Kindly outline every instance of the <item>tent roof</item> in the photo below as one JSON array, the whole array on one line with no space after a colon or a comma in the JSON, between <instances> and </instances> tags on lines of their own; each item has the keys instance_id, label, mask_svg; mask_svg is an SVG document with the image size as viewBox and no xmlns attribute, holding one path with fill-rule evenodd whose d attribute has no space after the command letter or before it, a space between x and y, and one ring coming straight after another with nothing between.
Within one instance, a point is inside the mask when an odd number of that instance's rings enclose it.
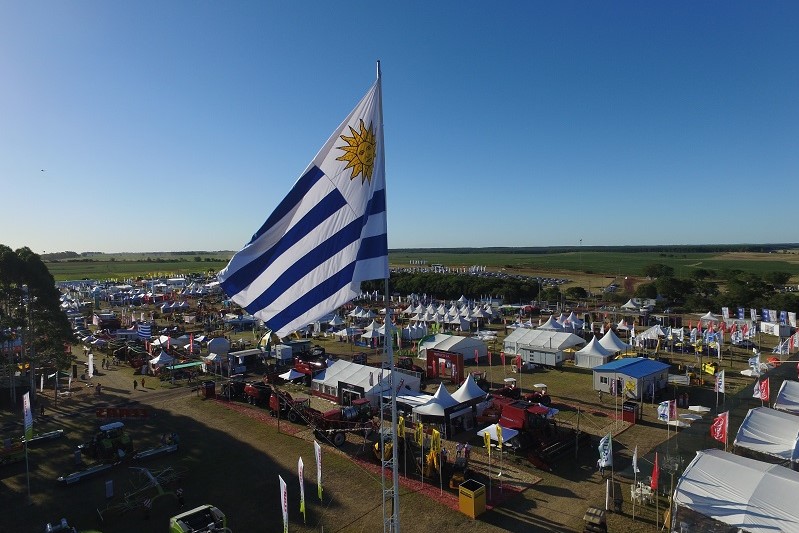
<instances>
[{"instance_id":1,"label":"tent roof","mask_svg":"<svg viewBox=\"0 0 799 533\"><path fill-rule=\"evenodd\" d=\"M563 331L564 329L563 325L556 320L553 315L543 324L536 329L546 330L557 331Z\"/></svg>"},{"instance_id":2,"label":"tent roof","mask_svg":"<svg viewBox=\"0 0 799 533\"><path fill-rule=\"evenodd\" d=\"M683 473L676 486L674 499L676 504L750 533L771 533L778 531L789 533L799 533L799 517L796 506L796 494L799 489L799 473L784 467L734 455L717 449L700 450Z\"/></svg>"},{"instance_id":3,"label":"tent roof","mask_svg":"<svg viewBox=\"0 0 799 533\"><path fill-rule=\"evenodd\" d=\"M488 433L492 441L498 442L497 426L500 424L493 424L478 431L476 436L483 438L485 433ZM503 437L503 441L505 442L517 436L519 432L517 430L503 427L501 430Z\"/></svg>"},{"instance_id":4,"label":"tent roof","mask_svg":"<svg viewBox=\"0 0 799 533\"><path fill-rule=\"evenodd\" d=\"M661 327L660 325L654 325L643 332L637 336L640 339L651 339L656 340L660 337L665 337L666 333Z\"/></svg>"},{"instance_id":5,"label":"tent roof","mask_svg":"<svg viewBox=\"0 0 799 533\"><path fill-rule=\"evenodd\" d=\"M413 411L418 414L436 416L444 416L445 409L458 405L460 402L452 397L452 396L445 387L443 383L440 383L438 389L430 401L418 407L413 408Z\"/></svg>"},{"instance_id":6,"label":"tent roof","mask_svg":"<svg viewBox=\"0 0 799 533\"><path fill-rule=\"evenodd\" d=\"M799 417L793 414L779 411L766 407L760 407L749 410L741 425L735 438L734 445L776 457L785 461L799 461L799 421Z\"/></svg>"},{"instance_id":7,"label":"tent roof","mask_svg":"<svg viewBox=\"0 0 799 533\"><path fill-rule=\"evenodd\" d=\"M642 378L664 370L668 370L669 366L668 364L653 360L639 357L633 358L625 358L615 360L600 366L594 367L593 371L604 372L619 372L634 378Z\"/></svg>"},{"instance_id":8,"label":"tent roof","mask_svg":"<svg viewBox=\"0 0 799 533\"><path fill-rule=\"evenodd\" d=\"M776 397L774 408L779 410L786 411L796 414L799 414L799 382L784 380Z\"/></svg>"},{"instance_id":9,"label":"tent roof","mask_svg":"<svg viewBox=\"0 0 799 533\"><path fill-rule=\"evenodd\" d=\"M479 338L442 334L436 334L435 336L427 338L424 342L420 344L420 350L432 348L463 353L470 356L475 348L479 350L482 357L487 349L485 342Z\"/></svg>"},{"instance_id":10,"label":"tent roof","mask_svg":"<svg viewBox=\"0 0 799 533\"><path fill-rule=\"evenodd\" d=\"M461 386L452 394L452 398L460 403L464 403L477 398L483 398L486 396L486 392L479 387L470 373Z\"/></svg>"},{"instance_id":11,"label":"tent roof","mask_svg":"<svg viewBox=\"0 0 799 533\"><path fill-rule=\"evenodd\" d=\"M597 340L596 337L593 337L586 346L576 352L577 354L586 355L594 355L606 357L612 354L601 345Z\"/></svg>"},{"instance_id":12,"label":"tent roof","mask_svg":"<svg viewBox=\"0 0 799 533\"><path fill-rule=\"evenodd\" d=\"M630 346L629 345L620 340L613 330L608 330L599 341L599 344L604 348L612 353L629 350Z\"/></svg>"},{"instance_id":13,"label":"tent roof","mask_svg":"<svg viewBox=\"0 0 799 533\"><path fill-rule=\"evenodd\" d=\"M504 341L505 344L512 343L555 350L561 350L583 344L586 341L574 334L561 331L555 331L537 328L535 329L517 328L506 337Z\"/></svg>"},{"instance_id":14,"label":"tent roof","mask_svg":"<svg viewBox=\"0 0 799 533\"><path fill-rule=\"evenodd\" d=\"M719 322L720 318L719 316L712 313L712 312L708 311L708 312L700 317L700 320L705 321Z\"/></svg>"},{"instance_id":15,"label":"tent roof","mask_svg":"<svg viewBox=\"0 0 799 533\"><path fill-rule=\"evenodd\" d=\"M168 365L174 363L175 359L164 351L162 350L158 356L150 360L150 364L155 365Z\"/></svg>"}]
</instances>

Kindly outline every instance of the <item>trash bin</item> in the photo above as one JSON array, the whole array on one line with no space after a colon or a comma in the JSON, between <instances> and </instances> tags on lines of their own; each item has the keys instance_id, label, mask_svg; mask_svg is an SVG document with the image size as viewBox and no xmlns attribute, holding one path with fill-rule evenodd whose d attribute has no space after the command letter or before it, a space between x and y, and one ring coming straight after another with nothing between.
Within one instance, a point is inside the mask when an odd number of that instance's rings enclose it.
<instances>
[{"instance_id":1,"label":"trash bin","mask_svg":"<svg viewBox=\"0 0 799 533\"><path fill-rule=\"evenodd\" d=\"M637 402L628 402L623 402L622 409L622 417L623 421L635 424L639 416L638 415L640 407Z\"/></svg>"},{"instance_id":2,"label":"trash bin","mask_svg":"<svg viewBox=\"0 0 799 533\"><path fill-rule=\"evenodd\" d=\"M605 511L596 507L589 507L583 517L584 523L584 532L607 532L606 516Z\"/></svg>"},{"instance_id":3,"label":"trash bin","mask_svg":"<svg viewBox=\"0 0 799 533\"><path fill-rule=\"evenodd\" d=\"M470 478L459 485L459 507L461 512L473 519L485 512L486 502L486 492L485 485Z\"/></svg>"},{"instance_id":4,"label":"trash bin","mask_svg":"<svg viewBox=\"0 0 799 533\"><path fill-rule=\"evenodd\" d=\"M203 382L202 393L204 398L215 398L215 381L211 380Z\"/></svg>"}]
</instances>

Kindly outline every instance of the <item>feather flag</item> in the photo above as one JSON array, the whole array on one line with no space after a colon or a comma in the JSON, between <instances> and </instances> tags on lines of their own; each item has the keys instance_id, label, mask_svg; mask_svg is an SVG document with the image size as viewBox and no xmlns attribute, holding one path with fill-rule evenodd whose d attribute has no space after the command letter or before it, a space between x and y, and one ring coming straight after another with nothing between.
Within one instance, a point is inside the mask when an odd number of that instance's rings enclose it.
<instances>
[{"instance_id":1,"label":"feather flag","mask_svg":"<svg viewBox=\"0 0 799 533\"><path fill-rule=\"evenodd\" d=\"M657 410L658 419L668 422L670 419L671 412L670 407L670 401L663 401L658 405Z\"/></svg>"},{"instance_id":2,"label":"feather flag","mask_svg":"<svg viewBox=\"0 0 799 533\"><path fill-rule=\"evenodd\" d=\"M497 448L501 451L503 446L504 440L502 427L498 424L496 425L497 439L498 443Z\"/></svg>"},{"instance_id":3,"label":"feather flag","mask_svg":"<svg viewBox=\"0 0 799 533\"><path fill-rule=\"evenodd\" d=\"M284 533L288 533L288 512L287 489L286 483L283 479L279 474L279 479L281 498L281 506L283 522L283 529Z\"/></svg>"},{"instance_id":4,"label":"feather flag","mask_svg":"<svg viewBox=\"0 0 799 533\"><path fill-rule=\"evenodd\" d=\"M317 477L318 497L321 502L323 497L322 478L322 458L321 447L318 442L314 440L314 447L316 464L317 472Z\"/></svg>"},{"instance_id":5,"label":"feather flag","mask_svg":"<svg viewBox=\"0 0 799 533\"><path fill-rule=\"evenodd\" d=\"M716 417L711 425L710 434L715 440L726 443L727 441L727 436L729 420L729 411L720 414Z\"/></svg>"},{"instance_id":6,"label":"feather flag","mask_svg":"<svg viewBox=\"0 0 799 533\"><path fill-rule=\"evenodd\" d=\"M715 374L715 388L714 392L725 393L726 384L725 381L725 371L723 369Z\"/></svg>"},{"instance_id":7,"label":"feather flag","mask_svg":"<svg viewBox=\"0 0 799 533\"><path fill-rule=\"evenodd\" d=\"M636 445L633 453L632 460L632 465L633 471L635 474L640 473L640 471L638 467L638 458L637 445Z\"/></svg>"},{"instance_id":8,"label":"feather flag","mask_svg":"<svg viewBox=\"0 0 799 533\"><path fill-rule=\"evenodd\" d=\"M304 487L304 466L303 461L301 456L298 461L298 475L300 487L300 512L303 514L304 522L306 518L305 498Z\"/></svg>"},{"instance_id":9,"label":"feather flag","mask_svg":"<svg viewBox=\"0 0 799 533\"><path fill-rule=\"evenodd\" d=\"M283 337L321 318L359 295L361 281L388 278L387 232L382 120L381 81L379 77L352 112L334 132L288 194L243 249L236 253L218 277L222 288L231 300L265 322L279 337Z\"/></svg>"},{"instance_id":10,"label":"feather flag","mask_svg":"<svg viewBox=\"0 0 799 533\"><path fill-rule=\"evenodd\" d=\"M487 431L485 431L484 436L484 445L487 451L489 458L491 457L491 445L490 440L491 442L490 433Z\"/></svg>"},{"instance_id":11,"label":"feather flag","mask_svg":"<svg viewBox=\"0 0 799 533\"><path fill-rule=\"evenodd\" d=\"M656 452L653 468L651 480L650 487L653 491L657 491L659 484L659 475L660 473L658 457L658 452Z\"/></svg>"}]
</instances>

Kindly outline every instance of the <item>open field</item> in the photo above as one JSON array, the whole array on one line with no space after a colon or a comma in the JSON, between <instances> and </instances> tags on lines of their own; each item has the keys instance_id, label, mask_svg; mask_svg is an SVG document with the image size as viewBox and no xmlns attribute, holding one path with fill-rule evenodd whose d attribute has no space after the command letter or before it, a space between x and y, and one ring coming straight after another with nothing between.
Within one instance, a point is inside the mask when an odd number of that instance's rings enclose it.
<instances>
[{"instance_id":1,"label":"open field","mask_svg":"<svg viewBox=\"0 0 799 533\"><path fill-rule=\"evenodd\" d=\"M468 253L440 252L390 252L390 264L394 267L408 267L411 260L425 260L430 264L440 264L452 267L485 266L491 270L505 269L509 273L548 276L555 275L567 277L566 273L582 273L600 279L606 277L641 276L646 266L657 263L672 267L678 277L686 277L699 268L717 271L735 269L760 274L770 271L791 272L793 280L799 280L799 253L723 253L621 252L581 251L536 253L493 252L476 250ZM202 256L202 261L195 261L193 256L182 256L178 258L172 254L104 254L92 256L90 260L48 262L47 266L56 280L123 278L154 274L171 275L217 271L224 267L232 253L219 252Z\"/></svg>"}]
</instances>

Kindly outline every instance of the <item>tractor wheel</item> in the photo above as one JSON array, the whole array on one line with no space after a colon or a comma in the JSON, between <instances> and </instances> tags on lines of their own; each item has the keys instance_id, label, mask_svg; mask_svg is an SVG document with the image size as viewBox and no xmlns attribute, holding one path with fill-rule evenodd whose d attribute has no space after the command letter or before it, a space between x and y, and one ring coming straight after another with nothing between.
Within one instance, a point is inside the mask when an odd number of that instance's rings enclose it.
<instances>
[{"instance_id":1,"label":"tractor wheel","mask_svg":"<svg viewBox=\"0 0 799 533\"><path fill-rule=\"evenodd\" d=\"M338 432L334 434L332 438L332 442L335 447L339 448L345 444L346 440L346 434L343 432Z\"/></svg>"},{"instance_id":2,"label":"tractor wheel","mask_svg":"<svg viewBox=\"0 0 799 533\"><path fill-rule=\"evenodd\" d=\"M295 423L299 423L299 415L293 410L289 410L288 415L287 417L290 422Z\"/></svg>"}]
</instances>

